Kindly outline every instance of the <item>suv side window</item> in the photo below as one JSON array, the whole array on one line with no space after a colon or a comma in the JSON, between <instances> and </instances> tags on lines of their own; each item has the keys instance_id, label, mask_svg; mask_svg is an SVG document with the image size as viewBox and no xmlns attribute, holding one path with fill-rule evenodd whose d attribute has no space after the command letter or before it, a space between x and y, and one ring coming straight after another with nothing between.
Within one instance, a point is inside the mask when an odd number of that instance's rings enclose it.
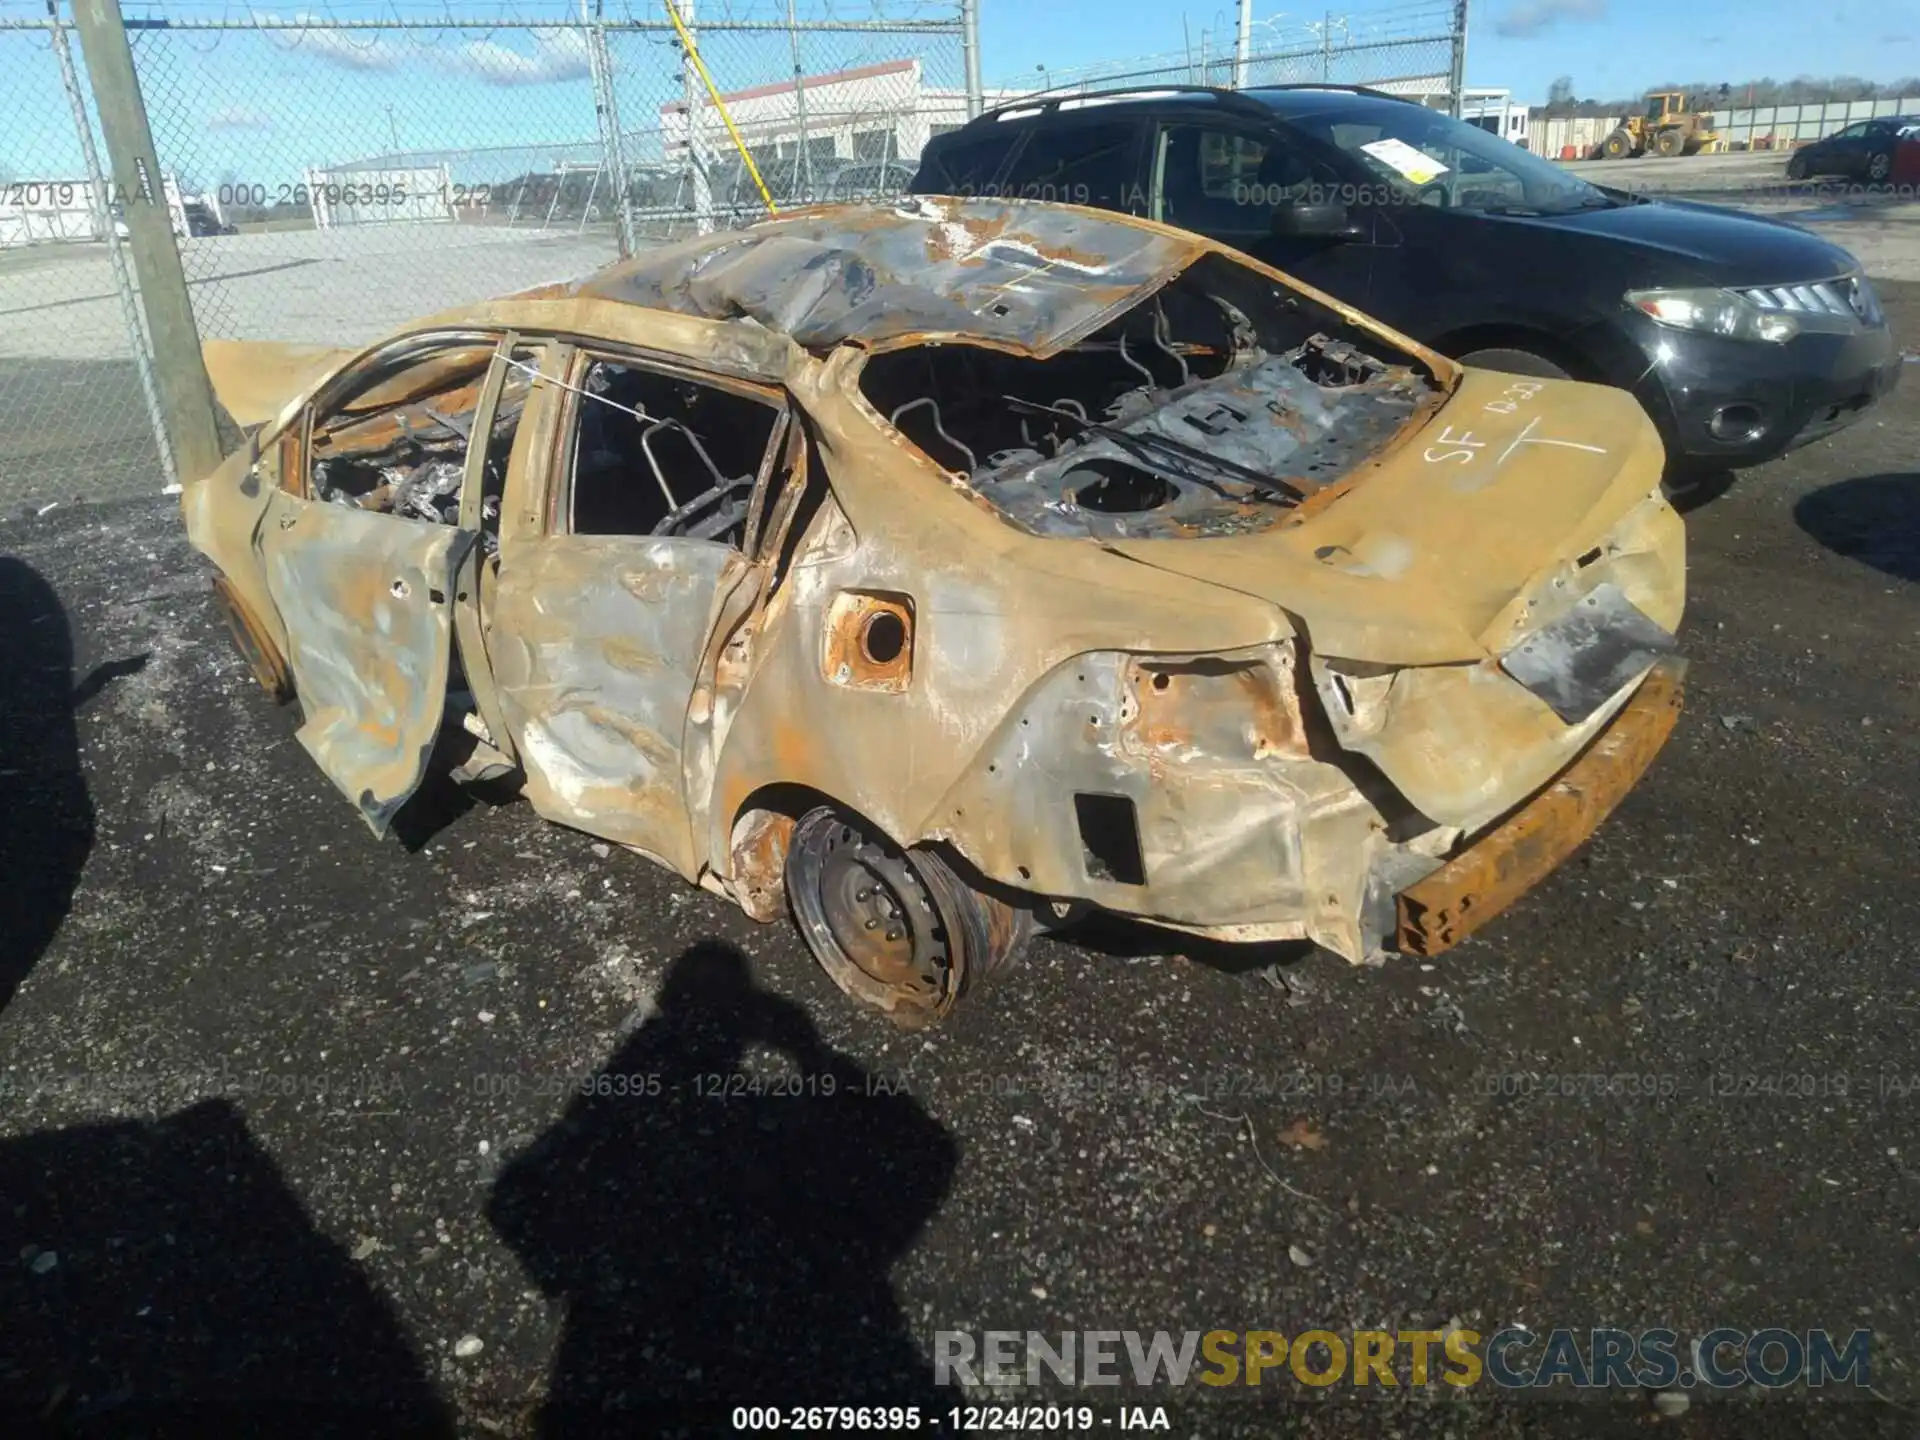
<instances>
[{"instance_id":1,"label":"suv side window","mask_svg":"<svg viewBox=\"0 0 1920 1440\"><path fill-rule=\"evenodd\" d=\"M971 197L1000 194L998 181L1004 164L1020 135L1017 129L997 123L979 135L940 140L930 145L910 188L916 193Z\"/></svg>"},{"instance_id":2,"label":"suv side window","mask_svg":"<svg viewBox=\"0 0 1920 1440\"><path fill-rule=\"evenodd\" d=\"M1240 130L1217 125L1171 124L1160 127L1155 157L1153 218L1209 236L1263 237L1271 233L1273 211L1277 206L1307 197L1314 187L1334 180L1330 170L1279 133Z\"/></svg>"},{"instance_id":3,"label":"suv side window","mask_svg":"<svg viewBox=\"0 0 1920 1440\"><path fill-rule=\"evenodd\" d=\"M1136 182L1141 125L1133 121L1117 120L1071 124L1036 124L1030 129L1028 140L1016 158L1003 193L1017 197L1136 213L1144 208L1144 196Z\"/></svg>"}]
</instances>

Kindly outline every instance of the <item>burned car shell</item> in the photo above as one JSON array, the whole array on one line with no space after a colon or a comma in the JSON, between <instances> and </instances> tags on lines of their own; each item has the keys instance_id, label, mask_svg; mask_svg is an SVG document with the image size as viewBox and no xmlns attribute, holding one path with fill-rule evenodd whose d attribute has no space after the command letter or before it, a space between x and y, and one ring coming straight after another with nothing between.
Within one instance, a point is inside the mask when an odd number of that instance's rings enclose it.
<instances>
[{"instance_id":1,"label":"burned car shell","mask_svg":"<svg viewBox=\"0 0 1920 1440\"><path fill-rule=\"evenodd\" d=\"M860 816L900 846L949 846L982 887L1039 904L1079 901L1225 940L1311 939L1357 962L1383 948L1442 949L1552 867L1635 781L1670 727L1677 663L1665 658L1684 603L1683 527L1660 493L1660 441L1631 397L1599 387L1467 371L1238 253L1158 224L1071 207L919 197L895 209L818 209L656 250L591 277L424 320L409 334L527 337L548 342L513 444L494 558L460 528L358 513L293 494L276 468L303 414L366 358L286 352L287 400L269 415L259 378L273 351L236 346L252 384L230 387L209 352L220 394L247 392L253 443L183 496L191 538L220 568L258 648L287 661L308 713L301 740L379 831L413 789L441 724L449 656L457 650L487 739L522 768L539 813L642 851L770 921L782 910L782 862L795 815L823 800ZM862 393L863 372L899 351L964 346L1045 362L1128 314L1201 262L1225 264L1330 312L1365 344L1407 360L1368 381L1400 395L1395 426L1250 526L1064 534L989 499L996 480L936 461ZM790 404L795 420L759 548L559 533L569 393L555 358L586 342L627 348ZM1597 596L1664 642L1613 644L1607 689L1563 715L1502 664ZM1530 849L1500 840L1584 750L1630 719L1642 740ZM1470 919L1459 892L1409 908L1405 897L1494 841L1503 877ZM877 656L861 639L882 613L901 641ZM803 487L822 483L817 503L788 537ZM1299 426L1276 398L1273 424Z\"/></svg>"}]
</instances>

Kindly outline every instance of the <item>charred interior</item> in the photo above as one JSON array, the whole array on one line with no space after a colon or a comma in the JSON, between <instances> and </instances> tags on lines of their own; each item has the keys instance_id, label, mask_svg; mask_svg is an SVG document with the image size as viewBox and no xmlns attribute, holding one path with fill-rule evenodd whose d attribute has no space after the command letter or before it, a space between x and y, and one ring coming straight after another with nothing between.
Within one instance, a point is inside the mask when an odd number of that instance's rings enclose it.
<instances>
[{"instance_id":1,"label":"charred interior","mask_svg":"<svg viewBox=\"0 0 1920 1440\"><path fill-rule=\"evenodd\" d=\"M1219 256L1208 257L1167 287L1083 341L1043 361L964 343L914 347L875 355L861 376L862 391L876 409L936 462L960 474L1017 525L1039 535L1156 537L1237 533L1265 529L1306 496L1337 481L1383 446L1423 404L1440 398L1434 380L1408 356L1344 325L1339 316Z\"/></svg>"},{"instance_id":2,"label":"charred interior","mask_svg":"<svg viewBox=\"0 0 1920 1440\"><path fill-rule=\"evenodd\" d=\"M450 374L443 358L387 377L341 405L330 418L315 425L312 437L311 491L320 500L427 522L451 525L458 524L462 483L490 351L471 350ZM498 521L511 447L530 391L531 377L524 369L507 371L488 434L483 439L481 523L483 541L490 551L497 542ZM406 398L388 408L388 398L397 391Z\"/></svg>"},{"instance_id":3,"label":"charred interior","mask_svg":"<svg viewBox=\"0 0 1920 1440\"><path fill-rule=\"evenodd\" d=\"M588 365L581 386L570 487L571 531L580 534L687 537L740 545L754 487L762 471L781 411L771 404L678 376L597 358ZM324 501L431 523L458 524L463 477L492 350L477 347L388 371L341 403L312 432L311 494ZM518 351L504 379L485 445L481 505L482 542L494 549L511 448L530 392L538 354Z\"/></svg>"},{"instance_id":4,"label":"charred interior","mask_svg":"<svg viewBox=\"0 0 1920 1440\"><path fill-rule=\"evenodd\" d=\"M771 404L700 383L607 360L596 360L588 367L582 386L571 486L572 533L581 534L683 536L740 545L755 483L766 461L780 411Z\"/></svg>"}]
</instances>

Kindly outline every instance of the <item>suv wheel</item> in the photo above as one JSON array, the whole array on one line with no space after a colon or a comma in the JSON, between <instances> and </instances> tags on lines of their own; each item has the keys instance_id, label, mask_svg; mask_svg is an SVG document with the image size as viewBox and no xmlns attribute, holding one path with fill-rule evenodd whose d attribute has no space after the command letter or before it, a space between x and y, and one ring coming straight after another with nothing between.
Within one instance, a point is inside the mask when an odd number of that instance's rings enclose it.
<instances>
[{"instance_id":1,"label":"suv wheel","mask_svg":"<svg viewBox=\"0 0 1920 1440\"><path fill-rule=\"evenodd\" d=\"M1572 379L1570 373L1552 360L1524 349L1504 347L1491 347L1470 352L1456 357L1460 364L1473 368L1492 370L1516 375L1556 379Z\"/></svg>"}]
</instances>

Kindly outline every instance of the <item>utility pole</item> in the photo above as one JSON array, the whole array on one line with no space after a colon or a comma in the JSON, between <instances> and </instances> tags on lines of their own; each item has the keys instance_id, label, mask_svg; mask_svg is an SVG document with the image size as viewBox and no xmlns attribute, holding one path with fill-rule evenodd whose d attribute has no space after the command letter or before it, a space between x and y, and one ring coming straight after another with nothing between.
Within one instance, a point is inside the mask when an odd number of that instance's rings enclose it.
<instances>
[{"instance_id":1,"label":"utility pole","mask_svg":"<svg viewBox=\"0 0 1920 1440\"><path fill-rule=\"evenodd\" d=\"M1233 86L1236 90L1246 88L1251 48L1252 0L1238 0L1238 19Z\"/></svg>"},{"instance_id":2,"label":"utility pole","mask_svg":"<svg viewBox=\"0 0 1920 1440\"><path fill-rule=\"evenodd\" d=\"M390 103L383 107L388 119L392 154L397 157L400 152L400 145L394 112L394 108Z\"/></svg>"},{"instance_id":3,"label":"utility pole","mask_svg":"<svg viewBox=\"0 0 1920 1440\"><path fill-rule=\"evenodd\" d=\"M211 473L221 461L214 404L158 161L118 0L74 0L74 15L108 154L113 185L122 202L139 294L155 365L156 384L179 481L189 484Z\"/></svg>"}]
</instances>

